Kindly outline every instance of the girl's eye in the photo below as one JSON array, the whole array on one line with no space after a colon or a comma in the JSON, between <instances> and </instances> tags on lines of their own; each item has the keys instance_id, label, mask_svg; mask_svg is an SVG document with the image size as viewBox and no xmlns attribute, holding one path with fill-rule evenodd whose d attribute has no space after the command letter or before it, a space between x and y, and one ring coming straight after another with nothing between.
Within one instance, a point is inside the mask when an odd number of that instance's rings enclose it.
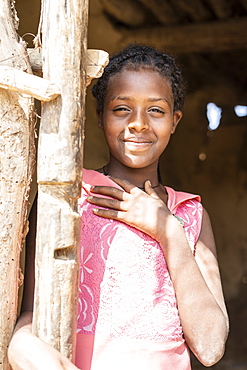
<instances>
[{"instance_id":1,"label":"girl's eye","mask_svg":"<svg viewBox=\"0 0 247 370\"><path fill-rule=\"evenodd\" d=\"M127 111L129 110L125 107L117 107L113 109L114 112L121 111Z\"/></svg>"},{"instance_id":2,"label":"girl's eye","mask_svg":"<svg viewBox=\"0 0 247 370\"><path fill-rule=\"evenodd\" d=\"M117 107L113 108L112 112L113 111L117 116L123 116L130 112L130 109L126 107L120 106L122 107Z\"/></svg>"},{"instance_id":3,"label":"girl's eye","mask_svg":"<svg viewBox=\"0 0 247 370\"><path fill-rule=\"evenodd\" d=\"M165 113L164 110L163 110L159 108L153 108L149 109L149 112L153 114L161 116L162 115Z\"/></svg>"}]
</instances>

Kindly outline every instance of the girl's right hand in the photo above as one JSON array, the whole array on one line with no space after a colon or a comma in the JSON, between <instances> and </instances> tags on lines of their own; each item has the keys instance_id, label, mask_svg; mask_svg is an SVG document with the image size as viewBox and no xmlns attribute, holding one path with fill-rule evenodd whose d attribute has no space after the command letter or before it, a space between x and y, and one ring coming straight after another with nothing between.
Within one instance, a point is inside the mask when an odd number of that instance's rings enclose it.
<instances>
[{"instance_id":1,"label":"girl's right hand","mask_svg":"<svg viewBox=\"0 0 247 370\"><path fill-rule=\"evenodd\" d=\"M74 365L63 355L58 351L50 346L31 333L31 323L22 327L17 331L16 331L11 340L8 352L8 358L13 370L42 370L46 369L53 370L78 370L78 368Z\"/></svg>"},{"instance_id":2,"label":"girl's right hand","mask_svg":"<svg viewBox=\"0 0 247 370\"><path fill-rule=\"evenodd\" d=\"M139 188L125 180L111 177L114 182L119 185L122 189L109 186L92 186L90 190L93 195L87 196L87 201L97 207L92 210L97 215L101 217L112 219L123 222L147 234L159 242L165 236L166 238L166 231L169 219L176 227L178 223L174 218L164 202L152 187L150 181L145 181L145 191L140 190Z\"/></svg>"}]
</instances>

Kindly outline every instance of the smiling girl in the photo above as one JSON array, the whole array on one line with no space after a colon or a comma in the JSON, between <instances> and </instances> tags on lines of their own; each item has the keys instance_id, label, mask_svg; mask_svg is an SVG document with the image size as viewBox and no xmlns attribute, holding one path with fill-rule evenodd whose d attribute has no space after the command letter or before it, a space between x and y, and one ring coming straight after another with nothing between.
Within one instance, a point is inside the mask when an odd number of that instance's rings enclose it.
<instances>
[{"instance_id":1,"label":"smiling girl","mask_svg":"<svg viewBox=\"0 0 247 370\"><path fill-rule=\"evenodd\" d=\"M189 348L206 367L214 364L222 357L228 332L228 319L223 297L213 235L208 214L202 207L199 196L174 190L162 184L158 169L160 156L166 148L182 116L184 89L180 70L172 57L149 47L133 45L112 57L104 73L92 90L96 99L99 127L103 130L109 150L109 162L98 171L84 170L82 194L79 203L79 210L82 215L80 282L76 365L83 370L138 370L191 370ZM18 324L20 328L13 337L9 356L14 369L21 369L18 353L25 354L25 341L22 350L17 338L30 338L30 326L26 326L31 320L31 315L23 313ZM44 353L48 352L46 369L76 369L73 365L66 362L60 354L42 343ZM28 369L39 369L36 360L30 356ZM48 366L55 358L57 362L52 368ZM39 348L38 341L34 348Z\"/></svg>"}]
</instances>

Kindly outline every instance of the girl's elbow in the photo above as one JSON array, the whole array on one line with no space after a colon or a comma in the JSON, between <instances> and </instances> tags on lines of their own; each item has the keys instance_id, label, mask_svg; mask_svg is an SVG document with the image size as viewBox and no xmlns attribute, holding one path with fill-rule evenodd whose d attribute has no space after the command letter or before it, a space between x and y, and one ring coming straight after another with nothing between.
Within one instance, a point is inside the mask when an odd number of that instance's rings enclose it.
<instances>
[{"instance_id":1,"label":"girl's elbow","mask_svg":"<svg viewBox=\"0 0 247 370\"><path fill-rule=\"evenodd\" d=\"M197 338L197 340L193 340L193 344L192 344L191 348L193 352L198 359L205 367L209 367L215 364L220 361L223 356L225 352L225 347L229 332L229 325L228 318L223 320L219 326L213 327L212 331L209 327L207 333L204 332L203 336L201 332L200 335L194 337L194 339Z\"/></svg>"},{"instance_id":2,"label":"girl's elbow","mask_svg":"<svg viewBox=\"0 0 247 370\"><path fill-rule=\"evenodd\" d=\"M205 348L197 349L194 353L198 359L205 367L209 367L215 365L223 356L225 352L225 341L221 343L211 343Z\"/></svg>"},{"instance_id":3,"label":"girl's elbow","mask_svg":"<svg viewBox=\"0 0 247 370\"><path fill-rule=\"evenodd\" d=\"M205 355L203 355L201 359L199 359L202 364L206 367L210 367L214 365L219 362L222 357L223 357L224 353L224 350L223 352L215 355L210 354L209 356Z\"/></svg>"}]
</instances>

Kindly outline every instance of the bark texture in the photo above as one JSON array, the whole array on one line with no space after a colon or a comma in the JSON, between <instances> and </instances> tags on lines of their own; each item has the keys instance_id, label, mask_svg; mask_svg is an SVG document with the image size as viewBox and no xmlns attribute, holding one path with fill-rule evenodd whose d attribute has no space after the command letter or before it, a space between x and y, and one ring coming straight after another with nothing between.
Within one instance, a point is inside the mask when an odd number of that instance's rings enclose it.
<instances>
[{"instance_id":1,"label":"bark texture","mask_svg":"<svg viewBox=\"0 0 247 370\"><path fill-rule=\"evenodd\" d=\"M8 370L7 349L10 340L17 316L18 294L18 287L21 283L22 279L19 265L20 253L27 228L26 217L27 213L28 197L35 156L34 137L33 99L23 94L4 90L0 88L0 226L0 340L0 369ZM9 0L1 0L0 5L0 66L7 66L31 73L31 70L24 46L20 43L14 27Z\"/></svg>"},{"instance_id":2,"label":"bark texture","mask_svg":"<svg viewBox=\"0 0 247 370\"><path fill-rule=\"evenodd\" d=\"M70 0L63 2L56 0L42 0L42 43L43 77L54 83L60 88L61 96L52 101L44 103L42 108L38 156L38 211L36 253L36 280L34 309L33 332L45 341L73 360L77 319L78 259L80 227L80 218L77 212L77 202L81 190L84 112L84 107L86 80L86 64L88 7L87 0Z\"/></svg>"}]
</instances>

